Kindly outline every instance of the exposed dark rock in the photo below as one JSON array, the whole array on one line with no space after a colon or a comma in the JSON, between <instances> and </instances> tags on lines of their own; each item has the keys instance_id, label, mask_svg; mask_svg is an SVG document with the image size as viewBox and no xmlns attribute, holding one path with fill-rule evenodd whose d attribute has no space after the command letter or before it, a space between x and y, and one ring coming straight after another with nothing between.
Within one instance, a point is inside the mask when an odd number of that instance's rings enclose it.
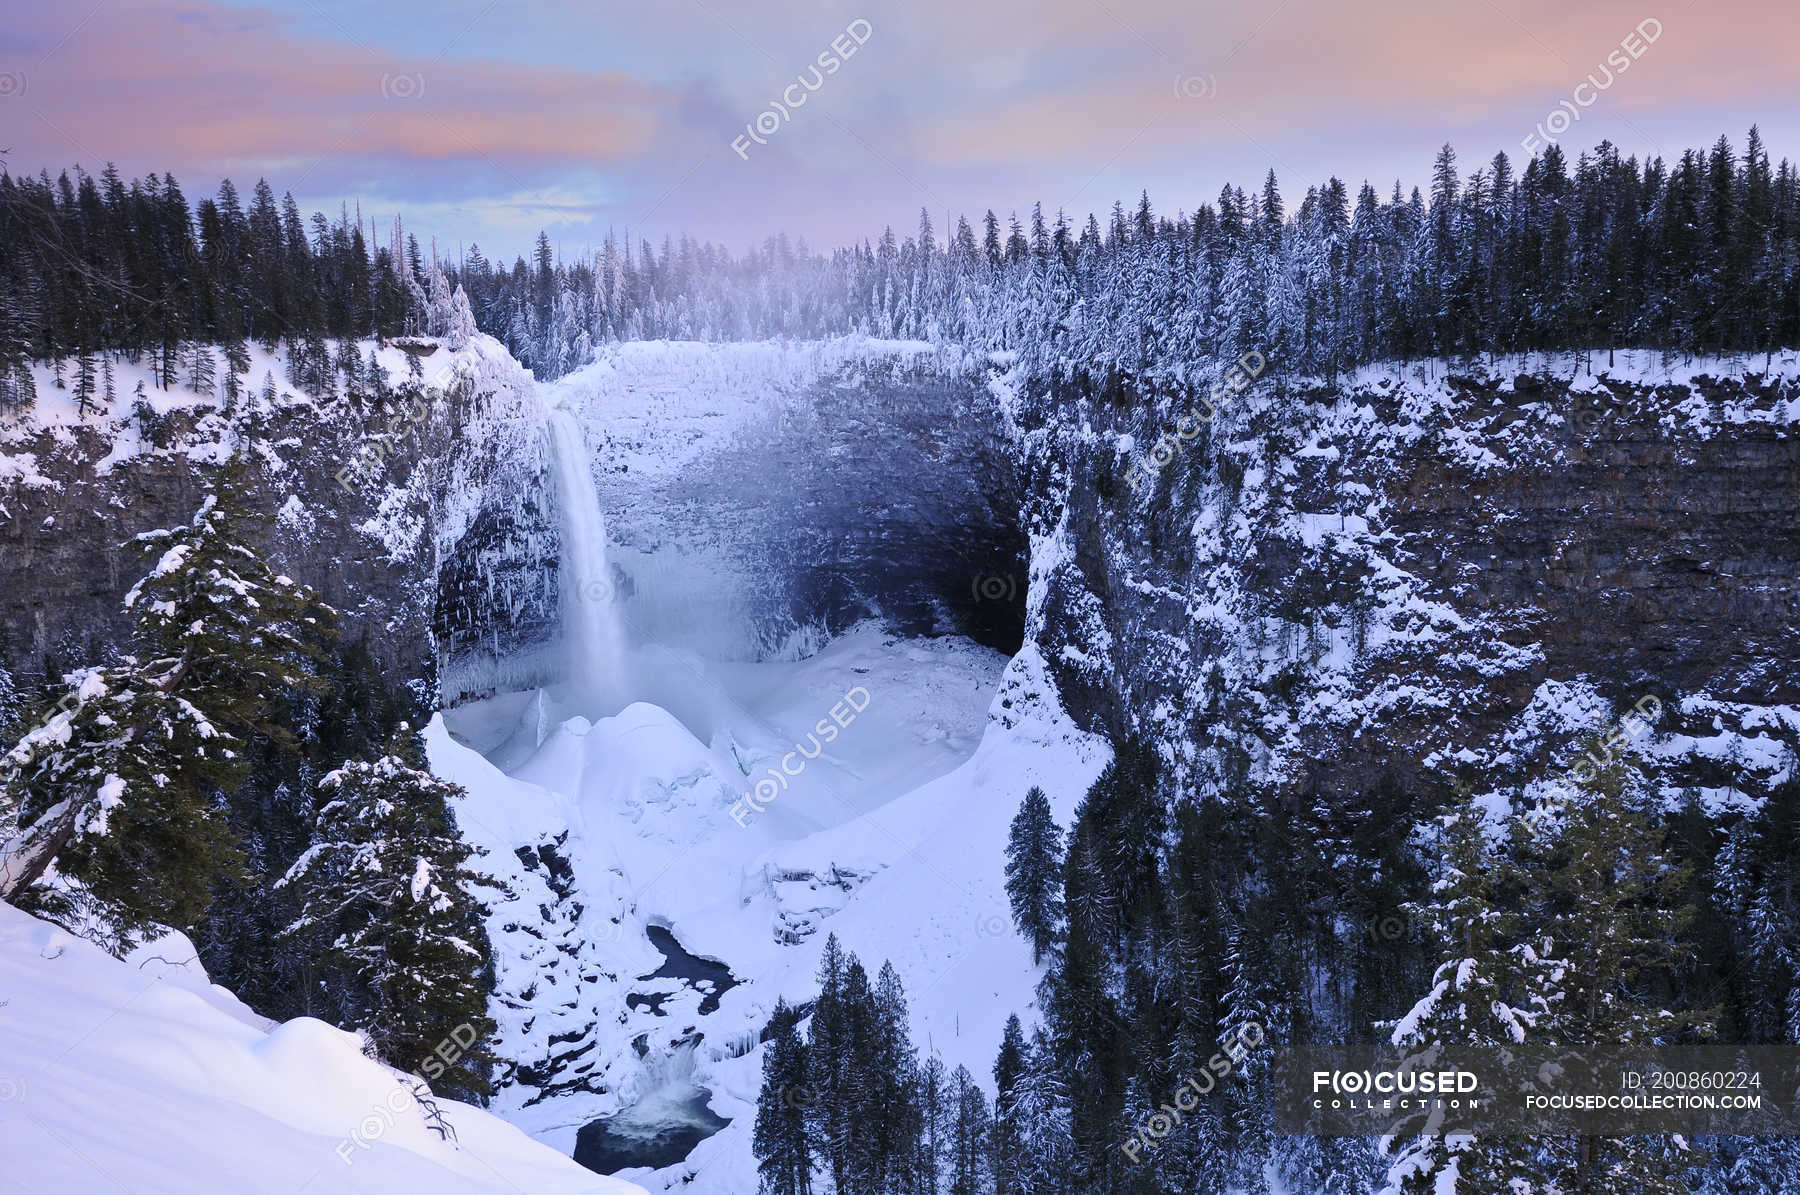
<instances>
[{"instance_id":1,"label":"exposed dark rock","mask_svg":"<svg viewBox=\"0 0 1800 1195\"><path fill-rule=\"evenodd\" d=\"M1800 701L1800 459L1800 432L1789 413L1800 386L1752 378L1655 385L1524 375L1502 384L1481 374L1445 379L1441 366L1332 385L1264 381L1172 457L1133 498L1115 440L1129 431L1140 457L1176 416L1122 418L1110 406L1030 388L1018 406L1032 435L1026 470L1028 530L1060 542L1047 593L1030 627L1068 708L1087 726L1116 735L1133 729L1202 749L1181 762L1184 783L1204 792L1247 786L1275 800L1316 793L1350 798L1389 778L1427 788L1443 782L1460 750L1497 777L1534 761L1499 741L1546 681L1583 679L1621 705L1650 692L1670 707L1683 695L1757 707Z\"/></svg>"}]
</instances>

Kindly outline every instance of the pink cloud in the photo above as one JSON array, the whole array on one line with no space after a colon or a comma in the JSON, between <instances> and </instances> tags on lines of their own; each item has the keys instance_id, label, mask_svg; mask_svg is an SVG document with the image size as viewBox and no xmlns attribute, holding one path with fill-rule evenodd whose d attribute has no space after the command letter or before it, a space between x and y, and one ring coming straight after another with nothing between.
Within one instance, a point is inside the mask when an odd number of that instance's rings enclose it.
<instances>
[{"instance_id":1,"label":"pink cloud","mask_svg":"<svg viewBox=\"0 0 1800 1195\"><path fill-rule=\"evenodd\" d=\"M470 157L505 163L566 159L602 162L640 154L651 144L677 99L668 90L619 73L592 73L517 64L408 56L373 47L296 35L284 19L189 0L150 0L110 9L56 47L62 12L34 5L6 40L18 43L0 66L25 77L25 92L8 111L16 163L114 159L147 169L233 169L341 156L436 159Z\"/></svg>"}]
</instances>

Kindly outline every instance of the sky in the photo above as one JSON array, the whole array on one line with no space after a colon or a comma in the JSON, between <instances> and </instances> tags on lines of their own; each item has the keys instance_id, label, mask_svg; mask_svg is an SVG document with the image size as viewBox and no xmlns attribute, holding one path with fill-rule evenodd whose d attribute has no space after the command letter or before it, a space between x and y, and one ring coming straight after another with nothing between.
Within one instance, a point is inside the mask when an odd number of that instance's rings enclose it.
<instances>
[{"instance_id":1,"label":"sky","mask_svg":"<svg viewBox=\"0 0 1800 1195\"><path fill-rule=\"evenodd\" d=\"M309 210L354 205L385 229L395 214L450 253L474 243L507 260L546 229L566 257L594 248L610 231L653 239L685 233L740 249L781 231L822 249L915 228L922 206L941 230L957 216L1067 209L1076 220L1147 191L1158 211L1191 210L1231 182L1252 189L1273 168L1291 205L1323 179L1425 186L1437 147L1451 141L1465 175L1504 151L1517 163L1553 138L1572 155L1609 138L1627 154L1671 156L1759 124L1771 156L1800 158L1800 5L1791 0L1262 0L908 0L880 1L652 0L636 4L501 0L0 0L0 162L14 173L116 164L125 176L171 171L193 201L229 176L243 193L261 176Z\"/></svg>"}]
</instances>

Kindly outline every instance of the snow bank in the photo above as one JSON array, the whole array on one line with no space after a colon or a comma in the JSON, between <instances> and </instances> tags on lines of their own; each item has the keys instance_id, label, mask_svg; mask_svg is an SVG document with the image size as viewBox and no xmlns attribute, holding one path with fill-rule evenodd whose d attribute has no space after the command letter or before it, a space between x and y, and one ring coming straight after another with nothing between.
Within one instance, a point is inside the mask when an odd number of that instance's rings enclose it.
<instances>
[{"instance_id":1,"label":"snow bank","mask_svg":"<svg viewBox=\"0 0 1800 1195\"><path fill-rule=\"evenodd\" d=\"M79 1195L126 1190L142 1195L237 1195L245 1191L496 1193L547 1195L628 1195L638 1187L589 1173L481 1109L443 1101L459 1143L442 1141L430 1130L395 1072L361 1055L356 1038L308 1017L272 1026L207 979L185 937L164 938L121 961L60 929L0 902L0 1150L5 1177L21 1191Z\"/></svg>"}]
</instances>

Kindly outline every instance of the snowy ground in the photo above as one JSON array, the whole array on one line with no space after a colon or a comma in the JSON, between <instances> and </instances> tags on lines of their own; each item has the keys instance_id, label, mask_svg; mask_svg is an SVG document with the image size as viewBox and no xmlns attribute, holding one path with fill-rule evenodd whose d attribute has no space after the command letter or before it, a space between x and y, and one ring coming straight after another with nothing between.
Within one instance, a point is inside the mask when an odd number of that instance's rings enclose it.
<instances>
[{"instance_id":1,"label":"snowy ground","mask_svg":"<svg viewBox=\"0 0 1800 1195\"><path fill-rule=\"evenodd\" d=\"M487 1112L446 1101L443 1106L460 1143L453 1146L432 1133L396 1073L362 1056L354 1037L307 1017L274 1026L208 981L185 938L169 937L120 960L58 928L0 903L0 1191L27 1195L116 1193L320 1195L325 1192L532 1193L536 1195L625 1195L637 1188L589 1173Z\"/></svg>"}]
</instances>

